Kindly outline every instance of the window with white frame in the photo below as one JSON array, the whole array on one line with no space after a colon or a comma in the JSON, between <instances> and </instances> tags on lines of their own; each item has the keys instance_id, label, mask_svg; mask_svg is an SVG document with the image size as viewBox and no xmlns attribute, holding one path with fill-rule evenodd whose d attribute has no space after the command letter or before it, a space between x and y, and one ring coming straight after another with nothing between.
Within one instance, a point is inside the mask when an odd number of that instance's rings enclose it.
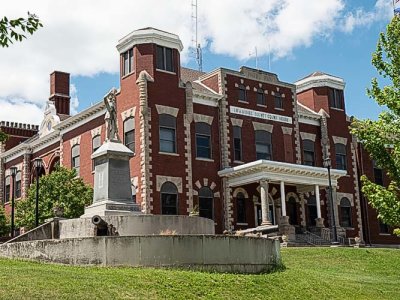
<instances>
[{"instance_id":1,"label":"window with white frame","mask_svg":"<svg viewBox=\"0 0 400 300\"><path fill-rule=\"evenodd\" d=\"M241 161L242 159L242 138L241 127L239 126L233 126L233 136L234 154L234 160L237 161Z\"/></svg>"},{"instance_id":2,"label":"window with white frame","mask_svg":"<svg viewBox=\"0 0 400 300\"><path fill-rule=\"evenodd\" d=\"M337 143L339 144L335 144L336 162L336 168L342 170L347 170L347 159L346 150L346 146L343 144Z\"/></svg>"},{"instance_id":3,"label":"window with white frame","mask_svg":"<svg viewBox=\"0 0 400 300\"><path fill-rule=\"evenodd\" d=\"M330 107L336 108L339 109L343 109L343 105L344 101L343 96L343 91L341 90L336 89L332 88L329 88L329 95L328 95Z\"/></svg>"},{"instance_id":4,"label":"window with white frame","mask_svg":"<svg viewBox=\"0 0 400 300\"><path fill-rule=\"evenodd\" d=\"M212 158L211 145L211 127L209 124L202 122L198 122L195 124L196 140L196 157L201 158L207 158L211 159Z\"/></svg>"},{"instance_id":5,"label":"window with white frame","mask_svg":"<svg viewBox=\"0 0 400 300\"><path fill-rule=\"evenodd\" d=\"M172 153L176 153L176 119L174 116L167 114L160 114L159 117L159 132L160 152Z\"/></svg>"},{"instance_id":6,"label":"window with white frame","mask_svg":"<svg viewBox=\"0 0 400 300\"><path fill-rule=\"evenodd\" d=\"M133 70L133 49L131 49L123 53L122 58L123 56L123 76L130 74Z\"/></svg>"},{"instance_id":7,"label":"window with white frame","mask_svg":"<svg viewBox=\"0 0 400 300\"><path fill-rule=\"evenodd\" d=\"M165 47L161 46L157 46L156 55L156 63L157 69L162 70L173 72L175 72L173 62L173 50L170 48Z\"/></svg>"},{"instance_id":8,"label":"window with white frame","mask_svg":"<svg viewBox=\"0 0 400 300\"><path fill-rule=\"evenodd\" d=\"M79 176L80 172L80 146L78 143L77 145L73 146L71 150L71 167L76 170L77 175Z\"/></svg>"},{"instance_id":9,"label":"window with white frame","mask_svg":"<svg viewBox=\"0 0 400 300\"><path fill-rule=\"evenodd\" d=\"M101 139L100 135L97 135L92 138L92 153L93 153L98 149L100 148L101 144ZM92 170L94 170L95 169L94 160L92 160Z\"/></svg>"},{"instance_id":10,"label":"window with white frame","mask_svg":"<svg viewBox=\"0 0 400 300\"><path fill-rule=\"evenodd\" d=\"M271 133L263 130L256 130L255 133L256 156L257 161L258 159L272 160L272 148Z\"/></svg>"},{"instance_id":11,"label":"window with white frame","mask_svg":"<svg viewBox=\"0 0 400 300\"><path fill-rule=\"evenodd\" d=\"M4 198L4 202L8 202L10 201L10 197L11 193L10 194L11 188L11 178L12 177L8 176L6 178L5 176L5 181Z\"/></svg>"},{"instance_id":12,"label":"window with white frame","mask_svg":"<svg viewBox=\"0 0 400 300\"><path fill-rule=\"evenodd\" d=\"M315 159L314 142L310 140L306 139L304 139L303 142L303 161L304 165L315 166Z\"/></svg>"},{"instance_id":13,"label":"window with white frame","mask_svg":"<svg viewBox=\"0 0 400 300\"><path fill-rule=\"evenodd\" d=\"M134 117L130 117L126 119L123 124L124 138L124 145L128 148L133 152L135 153L135 122Z\"/></svg>"},{"instance_id":14,"label":"window with white frame","mask_svg":"<svg viewBox=\"0 0 400 300\"><path fill-rule=\"evenodd\" d=\"M16 173L15 182L15 198L17 199L21 198L22 192L22 180L21 171L19 171Z\"/></svg>"}]
</instances>

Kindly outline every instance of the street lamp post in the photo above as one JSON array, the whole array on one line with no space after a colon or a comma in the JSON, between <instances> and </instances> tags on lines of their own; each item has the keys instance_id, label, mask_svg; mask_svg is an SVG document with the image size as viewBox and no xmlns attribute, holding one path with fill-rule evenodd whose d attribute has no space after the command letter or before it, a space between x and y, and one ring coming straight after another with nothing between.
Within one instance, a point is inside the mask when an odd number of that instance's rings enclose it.
<instances>
[{"instance_id":1,"label":"street lamp post","mask_svg":"<svg viewBox=\"0 0 400 300\"><path fill-rule=\"evenodd\" d=\"M330 172L331 166L331 160L330 158L326 158L324 161L324 165L327 169L328 173L329 191L329 198L331 214L331 225L332 235L331 240L332 244L336 244L338 243L337 238L337 233L335 221L335 216L333 198L332 187L331 180L331 176Z\"/></svg>"},{"instance_id":2,"label":"street lamp post","mask_svg":"<svg viewBox=\"0 0 400 300\"><path fill-rule=\"evenodd\" d=\"M11 167L10 170L11 175L12 179L12 188L11 195L12 193L11 200L11 238L14 238L15 232L15 179L17 172L17 168L15 167Z\"/></svg>"},{"instance_id":3,"label":"street lamp post","mask_svg":"<svg viewBox=\"0 0 400 300\"><path fill-rule=\"evenodd\" d=\"M42 166L43 161L42 160L41 158L36 158L34 161L34 165L36 173L36 194L35 213L35 227L38 227L39 225L39 172Z\"/></svg>"}]
</instances>

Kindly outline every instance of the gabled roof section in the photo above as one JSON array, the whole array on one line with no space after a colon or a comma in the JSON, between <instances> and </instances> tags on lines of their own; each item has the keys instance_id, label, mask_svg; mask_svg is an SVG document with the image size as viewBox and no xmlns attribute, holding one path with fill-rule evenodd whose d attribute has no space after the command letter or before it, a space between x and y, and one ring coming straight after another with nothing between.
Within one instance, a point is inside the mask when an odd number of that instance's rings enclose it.
<instances>
[{"instance_id":1,"label":"gabled roof section","mask_svg":"<svg viewBox=\"0 0 400 300\"><path fill-rule=\"evenodd\" d=\"M187 68L181 67L181 80L185 83L189 81L192 85L194 92L200 95L208 97L219 97L220 95L202 83L199 79L199 78L207 73Z\"/></svg>"}]
</instances>

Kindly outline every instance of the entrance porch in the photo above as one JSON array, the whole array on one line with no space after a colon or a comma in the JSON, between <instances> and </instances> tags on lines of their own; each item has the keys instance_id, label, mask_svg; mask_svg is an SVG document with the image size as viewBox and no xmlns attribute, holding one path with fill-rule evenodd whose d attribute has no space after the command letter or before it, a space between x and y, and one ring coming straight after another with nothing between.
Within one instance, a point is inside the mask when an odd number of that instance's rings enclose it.
<instances>
[{"instance_id":1,"label":"entrance porch","mask_svg":"<svg viewBox=\"0 0 400 300\"><path fill-rule=\"evenodd\" d=\"M255 226L279 225L279 232L288 236L291 241L295 238L295 225L304 228L310 226L320 231L326 232L321 209L321 199L326 206L331 204L327 197L328 193L323 192L321 197L321 189L329 188L329 181L328 170L324 168L293 164L281 162L265 160L260 160L221 170L219 174L225 181L226 188L231 190L244 189L256 184L259 197L259 201L254 201ZM346 175L346 171L333 169L330 173L330 179L332 188L337 188L339 178ZM232 203L232 195L229 195L230 199L230 203ZM304 203L307 202L307 210ZM232 211L228 212L232 216ZM230 223L230 228L234 225ZM228 207L232 208L232 204Z\"/></svg>"}]
</instances>

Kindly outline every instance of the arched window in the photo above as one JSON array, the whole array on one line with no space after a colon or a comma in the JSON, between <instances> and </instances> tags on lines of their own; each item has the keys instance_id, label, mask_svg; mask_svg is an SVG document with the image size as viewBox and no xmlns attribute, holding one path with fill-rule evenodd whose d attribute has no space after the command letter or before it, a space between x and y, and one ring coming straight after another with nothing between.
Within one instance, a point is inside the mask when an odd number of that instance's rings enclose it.
<instances>
[{"instance_id":1,"label":"arched window","mask_svg":"<svg viewBox=\"0 0 400 300\"><path fill-rule=\"evenodd\" d=\"M240 84L239 87L239 100L242 101L247 101L247 95L245 86L242 84Z\"/></svg>"},{"instance_id":2,"label":"arched window","mask_svg":"<svg viewBox=\"0 0 400 300\"><path fill-rule=\"evenodd\" d=\"M266 103L265 98L265 94L263 89L259 88L257 91L257 104L260 105L264 105L265 107Z\"/></svg>"},{"instance_id":3,"label":"arched window","mask_svg":"<svg viewBox=\"0 0 400 300\"><path fill-rule=\"evenodd\" d=\"M101 139L100 135L97 135L93 137L92 142L92 153L94 153L99 147L100 149L101 143ZM94 160L92 160L92 170L94 170L95 169Z\"/></svg>"},{"instance_id":4,"label":"arched window","mask_svg":"<svg viewBox=\"0 0 400 300\"><path fill-rule=\"evenodd\" d=\"M263 130L256 130L255 133L256 153L256 159L263 159L272 160L272 150L271 137L271 133Z\"/></svg>"},{"instance_id":5,"label":"arched window","mask_svg":"<svg viewBox=\"0 0 400 300\"><path fill-rule=\"evenodd\" d=\"M306 139L304 140L303 141L303 162L305 165L314 166L315 166L315 160L314 143L313 141Z\"/></svg>"},{"instance_id":6,"label":"arched window","mask_svg":"<svg viewBox=\"0 0 400 300\"><path fill-rule=\"evenodd\" d=\"M134 119L135 118L131 117L127 119L126 119L123 124L124 136L124 145L129 148L132 152L135 152L135 124Z\"/></svg>"},{"instance_id":7,"label":"arched window","mask_svg":"<svg viewBox=\"0 0 400 300\"><path fill-rule=\"evenodd\" d=\"M71 150L71 167L76 170L78 177L80 173L80 145L78 144L74 146L73 146Z\"/></svg>"},{"instance_id":8,"label":"arched window","mask_svg":"<svg viewBox=\"0 0 400 300\"><path fill-rule=\"evenodd\" d=\"M202 122L198 122L195 124L196 138L196 157L203 158L210 158L212 157L211 152L211 127L209 124Z\"/></svg>"},{"instance_id":9,"label":"arched window","mask_svg":"<svg viewBox=\"0 0 400 300\"><path fill-rule=\"evenodd\" d=\"M246 205L244 193L240 192L236 195L236 201L237 219L237 223L246 223Z\"/></svg>"},{"instance_id":10,"label":"arched window","mask_svg":"<svg viewBox=\"0 0 400 300\"><path fill-rule=\"evenodd\" d=\"M161 213L164 215L177 215L178 213L178 191L176 185L171 182L166 182L162 185L161 190Z\"/></svg>"},{"instance_id":11,"label":"arched window","mask_svg":"<svg viewBox=\"0 0 400 300\"><path fill-rule=\"evenodd\" d=\"M61 157L57 156L56 157L55 156L51 162L49 169L49 173L51 173L57 169L60 165L60 158Z\"/></svg>"},{"instance_id":12,"label":"arched window","mask_svg":"<svg viewBox=\"0 0 400 300\"><path fill-rule=\"evenodd\" d=\"M290 225L296 225L298 224L297 217L296 201L294 197L289 197L287 207L287 212L289 217L289 221Z\"/></svg>"},{"instance_id":13,"label":"arched window","mask_svg":"<svg viewBox=\"0 0 400 300\"><path fill-rule=\"evenodd\" d=\"M237 161L241 161L242 159L242 140L241 127L239 126L233 126L233 136L234 154L234 160Z\"/></svg>"},{"instance_id":14,"label":"arched window","mask_svg":"<svg viewBox=\"0 0 400 300\"><path fill-rule=\"evenodd\" d=\"M22 180L21 171L19 171L16 173L15 182L15 198L17 199L21 198L22 192Z\"/></svg>"},{"instance_id":15,"label":"arched window","mask_svg":"<svg viewBox=\"0 0 400 300\"><path fill-rule=\"evenodd\" d=\"M340 143L336 144L335 144L336 162L336 168L342 170L347 170L346 146L343 144L338 144Z\"/></svg>"},{"instance_id":16,"label":"arched window","mask_svg":"<svg viewBox=\"0 0 400 300\"><path fill-rule=\"evenodd\" d=\"M200 217L204 217L206 218L213 219L214 218L213 211L213 193L211 189L207 187L202 187L199 191L198 195L199 199L199 213Z\"/></svg>"},{"instance_id":17,"label":"arched window","mask_svg":"<svg viewBox=\"0 0 400 300\"><path fill-rule=\"evenodd\" d=\"M351 219L351 204L348 198L345 197L341 199L340 204L340 226L345 227L351 227L352 224Z\"/></svg>"},{"instance_id":18,"label":"arched window","mask_svg":"<svg viewBox=\"0 0 400 300\"><path fill-rule=\"evenodd\" d=\"M4 198L4 202L9 202L10 200L11 183L11 178L12 177L9 176L5 177L5 183Z\"/></svg>"},{"instance_id":19,"label":"arched window","mask_svg":"<svg viewBox=\"0 0 400 300\"><path fill-rule=\"evenodd\" d=\"M166 114L160 114L159 117L159 126L160 152L172 153L176 153L176 118L173 116Z\"/></svg>"}]
</instances>

